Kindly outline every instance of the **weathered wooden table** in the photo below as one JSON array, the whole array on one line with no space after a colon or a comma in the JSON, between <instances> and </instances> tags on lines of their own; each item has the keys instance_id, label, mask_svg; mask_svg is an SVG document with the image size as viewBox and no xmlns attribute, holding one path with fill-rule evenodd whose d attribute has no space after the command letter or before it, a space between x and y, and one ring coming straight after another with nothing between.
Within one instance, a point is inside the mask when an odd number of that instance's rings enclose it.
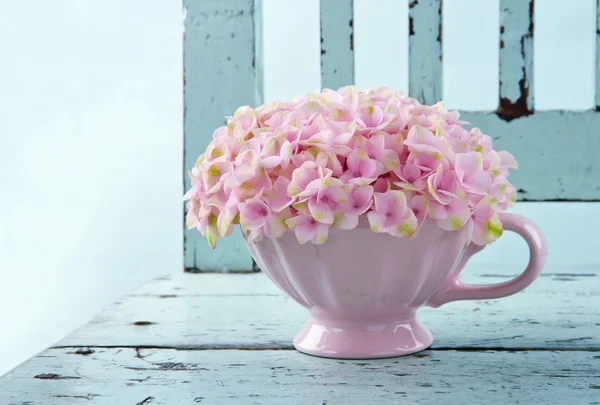
<instances>
[{"instance_id":1,"label":"weathered wooden table","mask_svg":"<svg viewBox=\"0 0 600 405\"><path fill-rule=\"evenodd\" d=\"M423 308L419 317L432 331L436 340L431 349L412 356L379 360L348 361L312 357L294 351L291 340L307 318L307 312L277 289L263 274L185 274L153 281L99 315L90 323L0 379L0 404L208 404L308 404L319 405L380 403L459 404L600 404L600 269L560 273L549 269L525 292L502 300L455 302L437 309ZM512 275L499 269L495 273L466 276L467 281L498 282Z\"/></svg>"}]
</instances>

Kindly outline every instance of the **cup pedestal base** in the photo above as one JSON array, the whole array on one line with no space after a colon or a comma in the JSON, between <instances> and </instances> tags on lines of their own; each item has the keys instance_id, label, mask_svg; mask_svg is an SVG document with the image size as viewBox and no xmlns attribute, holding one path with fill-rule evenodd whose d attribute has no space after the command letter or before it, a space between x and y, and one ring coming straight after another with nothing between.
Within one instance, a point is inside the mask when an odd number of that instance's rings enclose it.
<instances>
[{"instance_id":1,"label":"cup pedestal base","mask_svg":"<svg viewBox=\"0 0 600 405\"><path fill-rule=\"evenodd\" d=\"M336 319L322 314L317 316L313 313L311 318L294 340L294 347L301 352L312 355L322 357L349 359L364 359L393 357L406 355L418 352L428 348L433 342L432 336L428 329L415 319L414 313L409 316L366 317L357 319Z\"/></svg>"}]
</instances>

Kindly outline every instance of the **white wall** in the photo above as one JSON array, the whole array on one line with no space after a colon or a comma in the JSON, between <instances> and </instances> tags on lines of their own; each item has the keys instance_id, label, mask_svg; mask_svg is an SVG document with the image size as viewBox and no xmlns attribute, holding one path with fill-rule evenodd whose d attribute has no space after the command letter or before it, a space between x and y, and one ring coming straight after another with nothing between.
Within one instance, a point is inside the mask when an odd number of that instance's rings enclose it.
<instances>
[{"instance_id":1,"label":"white wall","mask_svg":"<svg viewBox=\"0 0 600 405\"><path fill-rule=\"evenodd\" d=\"M57 340L140 283L154 276L182 271L181 162L182 131L181 58L182 22L180 0L34 0L0 2L0 349L0 374ZM595 19L595 0L536 0L536 104L538 108L590 108L593 104ZM444 28L444 97L451 108L494 109L497 90L497 0L446 0ZM266 99L287 98L319 88L318 0L265 0ZM364 87L386 85L406 90L407 84L406 10L406 0L356 0L355 35L357 85ZM569 229L574 221L588 221L598 209L589 205L580 210L573 205L547 205L542 208L524 204L519 210L541 221L555 252L578 242L565 233L552 232L552 223L542 213L564 212L569 206L578 216L562 218L561 230ZM567 259L554 261L559 265L570 265ZM487 258L503 257L497 252Z\"/></svg>"},{"instance_id":2,"label":"white wall","mask_svg":"<svg viewBox=\"0 0 600 405\"><path fill-rule=\"evenodd\" d=\"M182 129L181 64L181 9L178 2L163 0L42 0L0 2L0 179L0 332L0 374L59 339L108 304L149 278L164 274L182 271L181 162Z\"/></svg>"}]
</instances>

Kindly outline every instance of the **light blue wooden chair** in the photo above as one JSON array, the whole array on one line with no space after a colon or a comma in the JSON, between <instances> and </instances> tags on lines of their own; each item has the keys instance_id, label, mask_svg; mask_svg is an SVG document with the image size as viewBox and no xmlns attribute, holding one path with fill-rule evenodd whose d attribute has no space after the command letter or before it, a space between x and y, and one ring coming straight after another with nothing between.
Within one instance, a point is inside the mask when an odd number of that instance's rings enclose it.
<instances>
[{"instance_id":1,"label":"light blue wooden chair","mask_svg":"<svg viewBox=\"0 0 600 405\"><path fill-rule=\"evenodd\" d=\"M548 111L536 112L533 94L533 44L534 0L500 0L499 87L498 109L487 112L461 112L464 119L482 128L493 137L496 147L513 151L521 165L513 178L518 187L518 199L531 201L596 200L600 198L600 161L592 152L600 150L600 138L596 132L600 125L600 90L596 92L596 109L588 111ZM239 105L259 105L262 101L261 0L184 0L187 13L185 25L184 54L185 145L184 159L185 173L209 142L214 129L223 124L223 116L232 114ZM409 94L423 103L433 104L442 98L442 15L441 0L419 0L409 2ZM320 12L321 26L321 55L322 87L335 88L354 83L353 0L321 0ZM221 240L216 251L211 251L206 242L196 231L185 231L185 267L187 271L252 271L256 269L239 235ZM597 90L600 84L600 64L596 65ZM190 186L188 177L184 174L186 190ZM600 35L596 47L600 52Z\"/></svg>"}]
</instances>

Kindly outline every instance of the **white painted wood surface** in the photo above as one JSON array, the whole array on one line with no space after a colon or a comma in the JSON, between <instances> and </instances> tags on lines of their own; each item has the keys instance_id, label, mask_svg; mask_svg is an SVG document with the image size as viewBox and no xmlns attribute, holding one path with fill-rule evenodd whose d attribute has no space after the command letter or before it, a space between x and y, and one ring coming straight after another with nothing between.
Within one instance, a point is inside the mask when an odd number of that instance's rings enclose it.
<instances>
[{"instance_id":1,"label":"white painted wood surface","mask_svg":"<svg viewBox=\"0 0 600 405\"><path fill-rule=\"evenodd\" d=\"M70 348L49 350L33 359L0 381L0 403L5 404L127 404L148 405L166 404L305 405L392 404L568 404L572 405L598 404L600 400L600 357L598 353L579 351L568 352L524 351L513 352L429 351L413 356L373 361L344 361L312 357L288 350L227 350L185 351L166 349L97 348L78 351Z\"/></svg>"},{"instance_id":2,"label":"white painted wood surface","mask_svg":"<svg viewBox=\"0 0 600 405\"><path fill-rule=\"evenodd\" d=\"M92 322L0 379L0 404L67 404L86 403L107 404L324 404L379 403L462 404L466 403L589 404L600 403L600 269L591 267L586 271L545 272L528 290L514 296L497 300L451 303L438 309L422 308L420 318L433 332L435 339L432 349L412 356L381 360L345 361L307 356L294 351L290 342L308 317L308 312L278 290L263 274L184 274L161 278L146 285L97 316ZM465 271L467 282L488 283L504 281L513 274L513 268L497 268L494 273Z\"/></svg>"},{"instance_id":3,"label":"white painted wood surface","mask_svg":"<svg viewBox=\"0 0 600 405\"><path fill-rule=\"evenodd\" d=\"M59 347L82 346L139 346L193 348L292 348L292 339L308 319L309 312L276 288L263 273L239 275L206 274L196 275L184 274L152 283L103 312L88 324L58 343ZM434 334L434 348L476 348L483 349L500 348L523 349L527 348L600 350L600 276L597 272L573 273L547 273L524 292L507 298L495 300L454 302L437 309L423 307L418 313L419 318ZM506 281L512 274L499 270L494 274L465 275L465 281L476 283L494 283ZM218 317L211 309L219 307Z\"/></svg>"}]
</instances>

